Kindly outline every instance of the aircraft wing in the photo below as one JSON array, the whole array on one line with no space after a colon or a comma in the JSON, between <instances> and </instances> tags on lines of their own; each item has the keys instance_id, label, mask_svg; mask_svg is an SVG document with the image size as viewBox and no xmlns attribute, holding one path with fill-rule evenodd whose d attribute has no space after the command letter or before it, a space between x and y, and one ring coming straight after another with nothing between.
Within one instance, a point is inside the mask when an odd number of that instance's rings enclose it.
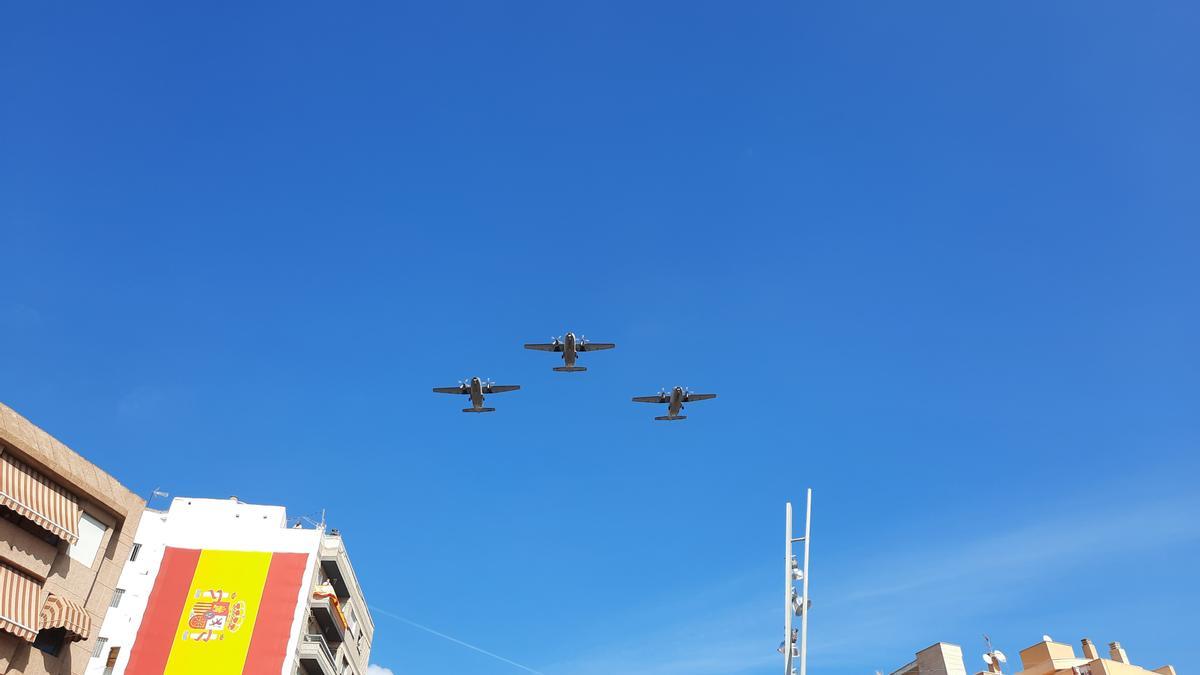
<instances>
[{"instance_id":1,"label":"aircraft wing","mask_svg":"<svg viewBox=\"0 0 1200 675\"><path fill-rule=\"evenodd\" d=\"M587 342L577 347L577 351L587 352L588 351L595 351L611 349L615 348L615 343L603 343Z\"/></svg>"},{"instance_id":2,"label":"aircraft wing","mask_svg":"<svg viewBox=\"0 0 1200 675\"><path fill-rule=\"evenodd\" d=\"M464 387L442 387L438 388L433 388L433 392L437 393L454 394L467 394L468 390Z\"/></svg>"},{"instance_id":3,"label":"aircraft wing","mask_svg":"<svg viewBox=\"0 0 1200 675\"><path fill-rule=\"evenodd\" d=\"M521 389L519 385L493 385L486 388L485 393L490 394L500 393L517 390Z\"/></svg>"},{"instance_id":4,"label":"aircraft wing","mask_svg":"<svg viewBox=\"0 0 1200 675\"><path fill-rule=\"evenodd\" d=\"M699 394L689 393L684 397L683 402L693 402L702 400L706 400L715 398L718 396L715 394Z\"/></svg>"},{"instance_id":5,"label":"aircraft wing","mask_svg":"<svg viewBox=\"0 0 1200 675\"><path fill-rule=\"evenodd\" d=\"M653 396L646 396L634 397L631 399L635 402L658 403L664 403L668 401L668 399L661 395L657 395Z\"/></svg>"},{"instance_id":6,"label":"aircraft wing","mask_svg":"<svg viewBox=\"0 0 1200 675\"><path fill-rule=\"evenodd\" d=\"M526 343L523 348L534 350L553 352L561 352L565 349L561 343L556 344L554 343Z\"/></svg>"}]
</instances>

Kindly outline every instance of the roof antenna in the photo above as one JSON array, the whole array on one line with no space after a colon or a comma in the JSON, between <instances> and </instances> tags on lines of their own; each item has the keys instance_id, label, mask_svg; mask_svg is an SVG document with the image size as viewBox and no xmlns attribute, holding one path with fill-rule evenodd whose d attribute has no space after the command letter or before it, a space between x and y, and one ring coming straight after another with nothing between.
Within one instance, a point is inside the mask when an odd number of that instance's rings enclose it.
<instances>
[{"instance_id":1,"label":"roof antenna","mask_svg":"<svg viewBox=\"0 0 1200 675\"><path fill-rule=\"evenodd\" d=\"M988 650L983 655L983 660L988 666L988 672L997 675L1002 675L1003 667L1007 660L1005 654L999 650L994 649L992 642L986 633L983 637Z\"/></svg>"},{"instance_id":2,"label":"roof antenna","mask_svg":"<svg viewBox=\"0 0 1200 675\"><path fill-rule=\"evenodd\" d=\"M170 496L168 492L161 490L158 486L152 490L150 497L147 500L147 507L152 502L155 497L159 497L166 498Z\"/></svg>"}]
</instances>

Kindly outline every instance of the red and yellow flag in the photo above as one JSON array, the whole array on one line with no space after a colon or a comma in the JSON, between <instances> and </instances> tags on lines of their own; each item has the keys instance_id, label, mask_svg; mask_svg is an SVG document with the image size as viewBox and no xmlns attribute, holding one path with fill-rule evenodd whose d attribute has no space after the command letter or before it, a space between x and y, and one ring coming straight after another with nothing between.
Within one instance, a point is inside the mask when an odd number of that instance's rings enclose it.
<instances>
[{"instance_id":1,"label":"red and yellow flag","mask_svg":"<svg viewBox=\"0 0 1200 675\"><path fill-rule=\"evenodd\" d=\"M281 672L300 588L306 567L307 554L166 548L125 672L129 675L273 675Z\"/></svg>"}]
</instances>

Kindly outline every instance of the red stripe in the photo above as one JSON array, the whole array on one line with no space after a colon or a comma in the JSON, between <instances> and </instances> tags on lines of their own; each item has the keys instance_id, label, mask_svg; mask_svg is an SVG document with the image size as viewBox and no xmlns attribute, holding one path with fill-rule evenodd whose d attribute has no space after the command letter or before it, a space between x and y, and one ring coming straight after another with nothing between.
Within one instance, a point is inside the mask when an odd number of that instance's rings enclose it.
<instances>
[{"instance_id":1,"label":"red stripe","mask_svg":"<svg viewBox=\"0 0 1200 675\"><path fill-rule=\"evenodd\" d=\"M297 553L274 553L270 563L243 671L243 675L278 675L281 671L291 634L291 629L297 605L297 598L307 565L307 554Z\"/></svg>"},{"instance_id":2,"label":"red stripe","mask_svg":"<svg viewBox=\"0 0 1200 675\"><path fill-rule=\"evenodd\" d=\"M160 570L150 594L126 669L126 675L162 675L175 639L175 635L197 566L201 550L179 549L169 547L165 550Z\"/></svg>"}]
</instances>

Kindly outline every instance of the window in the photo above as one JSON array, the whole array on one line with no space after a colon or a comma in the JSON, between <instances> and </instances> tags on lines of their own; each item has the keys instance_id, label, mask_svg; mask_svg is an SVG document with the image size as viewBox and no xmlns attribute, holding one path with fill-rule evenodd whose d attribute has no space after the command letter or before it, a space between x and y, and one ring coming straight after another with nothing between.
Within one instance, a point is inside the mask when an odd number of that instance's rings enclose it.
<instances>
[{"instance_id":1,"label":"window","mask_svg":"<svg viewBox=\"0 0 1200 675\"><path fill-rule=\"evenodd\" d=\"M107 642L107 638L101 637L97 639L97 641L92 653L92 658L98 658L103 651L105 646Z\"/></svg>"},{"instance_id":2,"label":"window","mask_svg":"<svg viewBox=\"0 0 1200 675\"><path fill-rule=\"evenodd\" d=\"M117 608L119 605L125 591L126 590L118 588L114 590L114 593L110 604L110 608Z\"/></svg>"},{"instance_id":3,"label":"window","mask_svg":"<svg viewBox=\"0 0 1200 675\"><path fill-rule=\"evenodd\" d=\"M66 639L66 632L64 628L58 628L44 629L38 632L32 647L52 656L58 656Z\"/></svg>"},{"instance_id":4,"label":"window","mask_svg":"<svg viewBox=\"0 0 1200 675\"><path fill-rule=\"evenodd\" d=\"M79 538L77 543L70 546L68 553L70 558L91 567L95 560L107 528L104 524L86 513L83 513L79 525Z\"/></svg>"},{"instance_id":5,"label":"window","mask_svg":"<svg viewBox=\"0 0 1200 675\"><path fill-rule=\"evenodd\" d=\"M120 646L117 646L110 648L103 675L112 675L120 650Z\"/></svg>"},{"instance_id":6,"label":"window","mask_svg":"<svg viewBox=\"0 0 1200 675\"><path fill-rule=\"evenodd\" d=\"M139 553L141 549L141 543L134 543L131 552L130 556L129 561L136 561Z\"/></svg>"}]
</instances>

